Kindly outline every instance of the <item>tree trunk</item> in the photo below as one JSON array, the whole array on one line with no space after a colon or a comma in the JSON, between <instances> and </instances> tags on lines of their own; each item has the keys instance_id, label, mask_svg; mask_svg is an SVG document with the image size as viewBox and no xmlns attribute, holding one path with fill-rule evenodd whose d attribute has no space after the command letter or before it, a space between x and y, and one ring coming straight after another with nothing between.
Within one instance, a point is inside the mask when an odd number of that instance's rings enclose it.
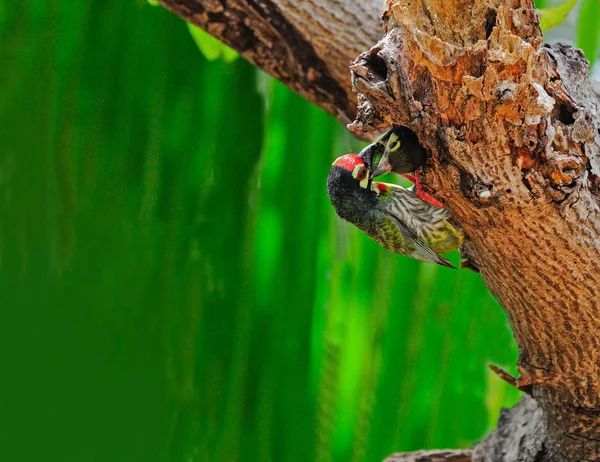
<instances>
[{"instance_id":1,"label":"tree trunk","mask_svg":"<svg viewBox=\"0 0 600 462\"><path fill-rule=\"evenodd\" d=\"M241 54L344 122L357 115L350 129L364 134L396 124L411 127L430 154L423 179L428 191L444 201L469 239L462 249L469 266L476 268L506 311L520 350L518 387L530 395L501 417L498 429L471 451L393 455L388 461L413 460L541 461L600 460L600 299L600 210L598 206L600 163L599 101L589 80L589 66L581 52L565 45L543 46L537 18L531 0L444 0L389 0L382 20L386 33L380 32L378 1L330 0L162 0L162 4L236 48ZM367 48L352 64L352 88L347 68L350 60Z\"/></svg>"}]
</instances>

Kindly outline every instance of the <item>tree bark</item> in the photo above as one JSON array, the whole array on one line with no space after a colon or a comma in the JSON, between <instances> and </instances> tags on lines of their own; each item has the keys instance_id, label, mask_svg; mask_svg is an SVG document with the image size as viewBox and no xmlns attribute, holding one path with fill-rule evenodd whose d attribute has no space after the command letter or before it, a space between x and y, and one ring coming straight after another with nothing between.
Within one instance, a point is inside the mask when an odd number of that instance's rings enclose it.
<instances>
[{"instance_id":1,"label":"tree bark","mask_svg":"<svg viewBox=\"0 0 600 462\"><path fill-rule=\"evenodd\" d=\"M581 52L565 45L545 46L531 0L388 0L383 20L385 34L378 32L377 1L329 0L162 0L165 6L212 33L313 102L344 121L357 114L351 129L364 134L396 124L410 127L430 153L423 178L427 190L444 201L469 239L462 250L471 267L475 267L507 313L520 350L518 387L531 395L501 417L498 428L469 454L443 452L392 456L388 461L419 460L536 461L600 460L600 239L599 179L600 171L600 104L589 80L589 66ZM366 48L352 65L353 97L346 69L351 58Z\"/></svg>"},{"instance_id":2,"label":"tree bark","mask_svg":"<svg viewBox=\"0 0 600 462\"><path fill-rule=\"evenodd\" d=\"M386 462L472 462L472 451L468 450L440 450L438 451L418 451L410 453L401 453L395 454L386 459Z\"/></svg>"}]
</instances>

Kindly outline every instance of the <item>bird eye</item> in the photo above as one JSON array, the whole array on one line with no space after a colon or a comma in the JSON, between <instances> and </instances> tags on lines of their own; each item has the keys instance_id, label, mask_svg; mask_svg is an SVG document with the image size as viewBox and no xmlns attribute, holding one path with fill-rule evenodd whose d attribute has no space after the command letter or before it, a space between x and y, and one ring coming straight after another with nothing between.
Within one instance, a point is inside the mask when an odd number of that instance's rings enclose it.
<instances>
[{"instance_id":1,"label":"bird eye","mask_svg":"<svg viewBox=\"0 0 600 462\"><path fill-rule=\"evenodd\" d=\"M367 174L367 170L364 166L362 167L361 167L357 173L356 178L359 182L360 181L364 180Z\"/></svg>"},{"instance_id":2,"label":"bird eye","mask_svg":"<svg viewBox=\"0 0 600 462\"><path fill-rule=\"evenodd\" d=\"M398 149L400 146L400 142L399 140L395 140L390 143L389 148L390 151L394 151Z\"/></svg>"}]
</instances>

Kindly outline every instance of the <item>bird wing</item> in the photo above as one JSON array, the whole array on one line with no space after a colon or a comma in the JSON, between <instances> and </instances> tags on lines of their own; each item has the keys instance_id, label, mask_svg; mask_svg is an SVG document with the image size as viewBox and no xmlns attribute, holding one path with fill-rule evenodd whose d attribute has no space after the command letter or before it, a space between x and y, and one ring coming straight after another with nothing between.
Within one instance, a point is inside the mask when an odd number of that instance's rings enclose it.
<instances>
[{"instance_id":1,"label":"bird wing","mask_svg":"<svg viewBox=\"0 0 600 462\"><path fill-rule=\"evenodd\" d=\"M434 252L429 246L411 230L397 217L386 211L382 212L396 224L406 244L411 243L414 245L414 250L411 249L411 257L426 262L438 264L446 267L455 268L450 261Z\"/></svg>"}]
</instances>

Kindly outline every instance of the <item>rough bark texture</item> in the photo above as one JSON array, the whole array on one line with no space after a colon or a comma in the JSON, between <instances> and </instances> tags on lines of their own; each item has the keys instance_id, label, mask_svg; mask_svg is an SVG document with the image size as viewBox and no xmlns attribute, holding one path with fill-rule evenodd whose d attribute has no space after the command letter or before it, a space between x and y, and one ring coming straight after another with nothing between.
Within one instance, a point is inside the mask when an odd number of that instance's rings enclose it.
<instances>
[{"instance_id":1,"label":"rough bark texture","mask_svg":"<svg viewBox=\"0 0 600 462\"><path fill-rule=\"evenodd\" d=\"M472 452L469 450L439 450L437 451L420 451L409 453L401 453L395 454L386 459L386 462L472 462Z\"/></svg>"},{"instance_id":2,"label":"rough bark texture","mask_svg":"<svg viewBox=\"0 0 600 462\"><path fill-rule=\"evenodd\" d=\"M384 16L385 36L377 32L377 0L366 3L347 0L214 0L162 0L167 7L213 33L301 94L343 120L353 115L353 98L344 68L357 49L368 49L351 66L360 109L352 129L364 133L398 124L411 127L430 154L424 177L428 191L444 201L469 239L462 250L472 267L476 267L509 316L520 351L518 387L532 395L501 417L498 430L472 451L473 460L534 461L600 460L600 240L599 190L600 152L599 101L588 78L588 65L581 52L564 45L544 46L531 0L389 0ZM392 456L389 460L454 460L449 452Z\"/></svg>"},{"instance_id":3,"label":"rough bark texture","mask_svg":"<svg viewBox=\"0 0 600 462\"><path fill-rule=\"evenodd\" d=\"M413 0L409 3L393 1L387 14L387 34L377 45L360 57L352 68L361 103L355 128L371 130L393 123L411 127L430 152L431 167L424 179L434 194L444 200L470 239L462 250L507 311L520 351L518 387L529 390L543 410L547 421L545 450L551 460L599 460L598 445L600 438L600 315L597 295L600 291L600 212L597 204L599 163L598 101L587 76L590 68L580 52L566 46L543 47L533 5L526 1L481 1L470 4L467 15L463 3Z\"/></svg>"},{"instance_id":4,"label":"rough bark texture","mask_svg":"<svg viewBox=\"0 0 600 462\"><path fill-rule=\"evenodd\" d=\"M502 410L497 429L492 432L486 439L477 445L473 452L473 461L541 461L546 460L545 453L545 441L547 433L544 426L545 422L542 412L536 401L526 395L516 406L509 410Z\"/></svg>"}]
</instances>

